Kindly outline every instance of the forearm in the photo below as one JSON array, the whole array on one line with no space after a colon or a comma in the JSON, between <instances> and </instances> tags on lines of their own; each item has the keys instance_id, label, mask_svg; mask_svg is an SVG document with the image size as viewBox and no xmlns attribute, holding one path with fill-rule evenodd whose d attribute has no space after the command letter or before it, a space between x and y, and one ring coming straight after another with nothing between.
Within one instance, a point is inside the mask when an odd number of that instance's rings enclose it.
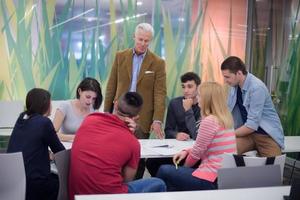
<instances>
[{"instance_id":1,"label":"forearm","mask_svg":"<svg viewBox=\"0 0 300 200\"><path fill-rule=\"evenodd\" d=\"M197 135L197 131L196 122L193 111L192 110L191 108L190 110L186 111L185 116L185 120L186 126L189 131L189 134L193 140L196 140Z\"/></svg>"},{"instance_id":2,"label":"forearm","mask_svg":"<svg viewBox=\"0 0 300 200\"><path fill-rule=\"evenodd\" d=\"M189 154L186 159L184 165L186 167L193 167L195 165L198 160L193 158L191 155L192 154Z\"/></svg>"},{"instance_id":3,"label":"forearm","mask_svg":"<svg viewBox=\"0 0 300 200\"><path fill-rule=\"evenodd\" d=\"M53 126L51 122L50 121L50 125L46 126L44 132L45 134L43 135L45 139L44 138L45 143L47 143L48 144L50 148L53 153L56 153L60 151L65 149L65 148L59 139Z\"/></svg>"},{"instance_id":4,"label":"forearm","mask_svg":"<svg viewBox=\"0 0 300 200\"><path fill-rule=\"evenodd\" d=\"M74 141L75 135L67 134L60 132L57 133L59 139L62 141L66 142L70 142L71 141L72 143L73 139Z\"/></svg>"},{"instance_id":5,"label":"forearm","mask_svg":"<svg viewBox=\"0 0 300 200\"><path fill-rule=\"evenodd\" d=\"M254 132L256 130L247 127L247 126L244 125L235 130L236 137L243 137L248 135Z\"/></svg>"}]
</instances>

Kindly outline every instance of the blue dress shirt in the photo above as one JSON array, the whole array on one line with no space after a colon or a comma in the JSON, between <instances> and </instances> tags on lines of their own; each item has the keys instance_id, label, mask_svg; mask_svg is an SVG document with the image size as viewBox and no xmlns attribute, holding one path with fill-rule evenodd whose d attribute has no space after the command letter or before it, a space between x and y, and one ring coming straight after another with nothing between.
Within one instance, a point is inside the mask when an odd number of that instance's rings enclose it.
<instances>
[{"instance_id":1,"label":"blue dress shirt","mask_svg":"<svg viewBox=\"0 0 300 200\"><path fill-rule=\"evenodd\" d=\"M132 92L136 92L136 89L138 77L141 66L142 63L147 51L142 54L138 55L133 48L133 57L132 74L132 78L130 87L129 91Z\"/></svg>"},{"instance_id":2,"label":"blue dress shirt","mask_svg":"<svg viewBox=\"0 0 300 200\"><path fill-rule=\"evenodd\" d=\"M239 108L236 104L237 98L237 87L231 87L228 97L228 106L233 116L235 128L237 128L243 125L254 130L256 130L260 127L268 133L283 150L284 146L284 136L282 126L278 115L275 109L270 95L264 83L259 79L250 73L248 73L245 80L243 87L240 89L242 90L243 104L246 109L247 113L247 119L245 123L243 122Z\"/></svg>"}]
</instances>

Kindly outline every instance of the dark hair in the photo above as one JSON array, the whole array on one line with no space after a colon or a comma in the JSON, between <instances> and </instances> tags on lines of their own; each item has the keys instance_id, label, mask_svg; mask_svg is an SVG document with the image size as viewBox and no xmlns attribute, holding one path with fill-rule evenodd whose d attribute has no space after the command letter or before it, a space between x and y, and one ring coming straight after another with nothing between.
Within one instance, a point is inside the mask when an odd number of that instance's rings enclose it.
<instances>
[{"instance_id":1,"label":"dark hair","mask_svg":"<svg viewBox=\"0 0 300 200\"><path fill-rule=\"evenodd\" d=\"M136 92L128 92L122 95L121 96L118 101L118 112L122 115L126 116L133 117L137 115L141 109L143 104L143 100L141 96Z\"/></svg>"},{"instance_id":2,"label":"dark hair","mask_svg":"<svg viewBox=\"0 0 300 200\"><path fill-rule=\"evenodd\" d=\"M92 91L96 93L96 98L95 102L93 106L94 109L99 109L100 105L101 107L103 97L102 95L100 83L95 79L94 78L86 77L86 78L82 80L80 84L78 86L76 92L76 98L78 99L80 98L79 91L78 92L79 88L81 91Z\"/></svg>"},{"instance_id":3,"label":"dark hair","mask_svg":"<svg viewBox=\"0 0 300 200\"><path fill-rule=\"evenodd\" d=\"M30 115L34 114L38 114L43 115L49 110L51 101L51 94L46 90L39 88L33 88L27 93L26 100L26 114L30 116Z\"/></svg>"},{"instance_id":4,"label":"dark hair","mask_svg":"<svg viewBox=\"0 0 300 200\"><path fill-rule=\"evenodd\" d=\"M232 73L234 73L236 74L239 70L242 71L242 72L245 76L247 73L246 67L243 61L239 58L235 56L231 56L226 59L225 59L221 65L221 70L228 70Z\"/></svg>"},{"instance_id":5,"label":"dark hair","mask_svg":"<svg viewBox=\"0 0 300 200\"><path fill-rule=\"evenodd\" d=\"M181 83L187 83L185 82L195 80L193 81L197 84L195 85L200 85L201 81L200 77L195 73L193 72L188 72L184 74L181 76Z\"/></svg>"}]
</instances>

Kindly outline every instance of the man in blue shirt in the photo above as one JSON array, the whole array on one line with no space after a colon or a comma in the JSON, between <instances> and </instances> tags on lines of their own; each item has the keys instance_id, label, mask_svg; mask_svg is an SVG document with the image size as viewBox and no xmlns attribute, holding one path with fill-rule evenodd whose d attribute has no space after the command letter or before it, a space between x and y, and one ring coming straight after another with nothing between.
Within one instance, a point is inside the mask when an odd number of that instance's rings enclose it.
<instances>
[{"instance_id":1,"label":"man in blue shirt","mask_svg":"<svg viewBox=\"0 0 300 200\"><path fill-rule=\"evenodd\" d=\"M231 86L228 97L228 106L232 113L234 120L235 131L237 139L237 146L238 154L242 154L248 151L257 150L259 155L266 157L281 155L281 151L284 147L284 136L282 126L278 115L275 109L270 95L265 85L262 81L246 70L246 66L240 58L233 56L226 58L221 65L222 74L226 83Z\"/></svg>"}]
</instances>

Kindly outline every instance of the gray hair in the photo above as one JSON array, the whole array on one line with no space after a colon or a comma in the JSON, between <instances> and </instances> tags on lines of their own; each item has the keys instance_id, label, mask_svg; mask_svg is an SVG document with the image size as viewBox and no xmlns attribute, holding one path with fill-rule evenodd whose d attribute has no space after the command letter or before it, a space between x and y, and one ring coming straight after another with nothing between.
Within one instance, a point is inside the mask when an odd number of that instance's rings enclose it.
<instances>
[{"instance_id":1,"label":"gray hair","mask_svg":"<svg viewBox=\"0 0 300 200\"><path fill-rule=\"evenodd\" d=\"M148 23L141 23L137 25L135 29L135 32L136 34L139 29L143 30L147 32L150 32L153 38L154 34L154 30L152 26L153 25L151 25Z\"/></svg>"}]
</instances>

